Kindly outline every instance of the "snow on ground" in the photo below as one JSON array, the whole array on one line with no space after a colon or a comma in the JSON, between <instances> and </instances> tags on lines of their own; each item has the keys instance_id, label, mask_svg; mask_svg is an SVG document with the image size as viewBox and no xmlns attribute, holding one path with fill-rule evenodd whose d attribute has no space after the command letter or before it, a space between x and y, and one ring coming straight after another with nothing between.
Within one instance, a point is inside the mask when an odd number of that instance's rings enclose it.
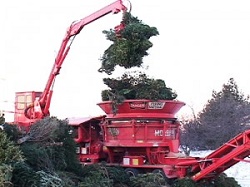
<instances>
[{"instance_id":1,"label":"snow on ground","mask_svg":"<svg viewBox=\"0 0 250 187\"><path fill-rule=\"evenodd\" d=\"M225 171L226 175L230 177L234 177L237 182L242 186L240 187L250 187L250 163L242 162L240 162ZM191 156L204 157L211 153L213 151L195 151L190 153Z\"/></svg>"}]
</instances>

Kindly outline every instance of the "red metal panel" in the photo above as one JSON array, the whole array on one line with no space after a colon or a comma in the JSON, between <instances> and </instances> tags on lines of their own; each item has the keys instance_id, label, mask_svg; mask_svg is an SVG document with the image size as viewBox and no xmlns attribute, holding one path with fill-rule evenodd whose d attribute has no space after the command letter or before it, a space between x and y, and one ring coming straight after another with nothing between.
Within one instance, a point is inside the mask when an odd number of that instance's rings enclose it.
<instances>
[{"instance_id":1,"label":"red metal panel","mask_svg":"<svg viewBox=\"0 0 250 187\"><path fill-rule=\"evenodd\" d=\"M179 101L173 100L161 100L157 101L145 100L125 100L122 104L117 106L118 109L117 114L113 115L112 106L110 101L103 102L98 104L103 111L109 116L107 117L119 118L130 117L134 117L141 118L139 117L156 118L161 118L159 117L168 118L174 118L176 113L181 109L181 107L185 105L185 103Z\"/></svg>"}]
</instances>

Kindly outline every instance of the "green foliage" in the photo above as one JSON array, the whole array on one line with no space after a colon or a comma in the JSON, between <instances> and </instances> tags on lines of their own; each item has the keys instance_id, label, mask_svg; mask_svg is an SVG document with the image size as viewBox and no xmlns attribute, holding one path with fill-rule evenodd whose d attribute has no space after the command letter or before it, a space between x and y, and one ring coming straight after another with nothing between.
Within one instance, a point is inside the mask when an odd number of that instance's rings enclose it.
<instances>
[{"instance_id":1,"label":"green foliage","mask_svg":"<svg viewBox=\"0 0 250 187\"><path fill-rule=\"evenodd\" d=\"M40 177L40 181L39 186L42 187L63 187L64 185L64 183L60 177L59 179L59 176L55 173L47 173L43 171L38 171L37 173Z\"/></svg>"},{"instance_id":2,"label":"green foliage","mask_svg":"<svg viewBox=\"0 0 250 187\"><path fill-rule=\"evenodd\" d=\"M149 173L145 174L139 174L139 175L135 177L133 177L129 178L131 179L131 183L132 183L131 187L143 187L147 186L148 187L160 187L165 186L167 185L166 181L162 178L162 176L156 173Z\"/></svg>"},{"instance_id":3,"label":"green foliage","mask_svg":"<svg viewBox=\"0 0 250 187\"><path fill-rule=\"evenodd\" d=\"M12 141L17 142L17 141L19 137L20 132L19 131L16 125L12 125L12 124L5 123L4 126L4 131L7 135L8 138Z\"/></svg>"},{"instance_id":4,"label":"green foliage","mask_svg":"<svg viewBox=\"0 0 250 187\"><path fill-rule=\"evenodd\" d=\"M101 59L102 63L101 68L97 71L107 73L109 76L114 71L116 66L119 66L127 69L135 67L142 67L143 61L143 57L148 55L147 50L153 46L149 39L153 36L159 35L159 33L156 27L151 27L145 24L140 20L129 13L125 13L122 22L124 28L117 34L115 30L111 29L108 31L102 31L106 36L107 40L113 41L108 49L106 49ZM104 78L103 82L110 88L102 91L101 95L103 101L112 101L113 114L117 112L117 105L121 104L125 99L137 99L162 100L166 99L172 100L176 98L177 94L170 88L166 87L164 80L158 79L151 79L145 74L140 72L133 76L129 73L124 73L122 76L115 79L113 78Z\"/></svg>"},{"instance_id":5,"label":"green foliage","mask_svg":"<svg viewBox=\"0 0 250 187\"><path fill-rule=\"evenodd\" d=\"M84 169L84 178L82 182L80 183L79 187L111 187L114 185L113 180L109 178L106 168L102 166L95 164L93 165L85 166Z\"/></svg>"},{"instance_id":6,"label":"green foliage","mask_svg":"<svg viewBox=\"0 0 250 187\"><path fill-rule=\"evenodd\" d=\"M177 179L172 186L173 187L198 187L198 184L191 179L189 178L184 178L180 179Z\"/></svg>"},{"instance_id":7,"label":"green foliage","mask_svg":"<svg viewBox=\"0 0 250 187\"><path fill-rule=\"evenodd\" d=\"M218 176L212 179L208 180L203 180L196 182L189 178L184 178L175 180L174 185L173 183L172 187L240 187L240 186L237 181L233 178L231 177L227 177L227 175L223 173Z\"/></svg>"},{"instance_id":8,"label":"green foliage","mask_svg":"<svg viewBox=\"0 0 250 187\"><path fill-rule=\"evenodd\" d=\"M130 183L129 176L124 170L122 167L104 167L106 168L106 172L109 178L113 181L115 187L116 186L121 186L126 185L130 186L131 185Z\"/></svg>"},{"instance_id":9,"label":"green foliage","mask_svg":"<svg viewBox=\"0 0 250 187\"><path fill-rule=\"evenodd\" d=\"M0 163L3 164L11 164L16 162L23 161L23 157L22 153L17 145L13 144L15 143L9 140L11 139L9 139L4 131L0 131Z\"/></svg>"},{"instance_id":10,"label":"green foliage","mask_svg":"<svg viewBox=\"0 0 250 187\"><path fill-rule=\"evenodd\" d=\"M76 154L76 144L72 135L72 134L68 133L71 131L71 127L68 123L67 121L63 120L64 121L60 121L60 125L58 130L57 133L58 136L57 137L59 142L62 142L62 146L56 146L55 149L55 155L63 155L63 159L66 164L66 167L63 169L66 171L76 173L80 175L81 175L82 171L82 168ZM59 158L54 160L54 164L58 163L61 158ZM57 170L60 170L60 166L57 164Z\"/></svg>"},{"instance_id":11,"label":"green foliage","mask_svg":"<svg viewBox=\"0 0 250 187\"><path fill-rule=\"evenodd\" d=\"M12 176L12 171L13 169L11 165L3 164L1 164L0 167L0 187L3 187L12 186L11 180Z\"/></svg>"},{"instance_id":12,"label":"green foliage","mask_svg":"<svg viewBox=\"0 0 250 187\"><path fill-rule=\"evenodd\" d=\"M106 166L103 164L95 164L93 165L85 166L84 169L84 179L80 186L83 187L97 187L95 186L102 187L122 187L131 186L129 177L122 167L112 167Z\"/></svg>"},{"instance_id":13,"label":"green foliage","mask_svg":"<svg viewBox=\"0 0 250 187\"><path fill-rule=\"evenodd\" d=\"M71 186L81 180L82 167L79 161L75 152L76 148L76 145L72 136L69 132L70 132L71 128L66 120L59 120L54 117L49 117L39 121L32 126L28 136L27 140L22 143L20 147L25 157L25 163L16 165L14 169L13 183L22 186L33 186ZM24 179L25 180L20 180L20 177ZM67 172L68 176L65 176Z\"/></svg>"},{"instance_id":14,"label":"green foliage","mask_svg":"<svg viewBox=\"0 0 250 187\"><path fill-rule=\"evenodd\" d=\"M223 173L222 174L218 176L218 177L213 180L214 182L214 186L217 187L240 187L240 186L236 180L232 177L227 177L227 175Z\"/></svg>"},{"instance_id":15,"label":"green foliage","mask_svg":"<svg viewBox=\"0 0 250 187\"><path fill-rule=\"evenodd\" d=\"M71 128L70 127L65 120L60 120L55 117L47 117L43 119L36 122L32 125L28 134L27 133L28 138L27 141L31 142L48 144L49 143L62 141L60 140L63 139L66 134L65 133L65 128L67 129ZM69 134L67 133L68 135L66 136L69 136Z\"/></svg>"},{"instance_id":16,"label":"green foliage","mask_svg":"<svg viewBox=\"0 0 250 187\"><path fill-rule=\"evenodd\" d=\"M81 173L81 166L75 152L76 148L76 145L72 136L69 132L70 132L71 128L66 120L60 120L54 117L50 117L41 120L34 124L31 128L31 132L29 133L31 138L26 142L21 145L22 150L24 153L27 160L26 162L33 168L38 171L41 170L52 172L59 170L60 171L65 171ZM43 126L45 128L40 130ZM44 130L45 129L49 129L47 131Z\"/></svg>"},{"instance_id":17,"label":"green foliage","mask_svg":"<svg viewBox=\"0 0 250 187\"><path fill-rule=\"evenodd\" d=\"M40 181L40 177L36 172L34 169L24 162L21 162L14 165L13 173L12 182L15 186L24 187L28 186L30 187L34 187L39 186Z\"/></svg>"},{"instance_id":18,"label":"green foliage","mask_svg":"<svg viewBox=\"0 0 250 187\"><path fill-rule=\"evenodd\" d=\"M75 174L75 173L63 171L58 171L56 172L59 177L63 182L63 187L69 187L78 186L79 181L81 180L80 177Z\"/></svg>"},{"instance_id":19,"label":"green foliage","mask_svg":"<svg viewBox=\"0 0 250 187\"><path fill-rule=\"evenodd\" d=\"M26 144L22 144L21 148L24 155L26 159L26 163L32 168L36 171L42 170L49 171L53 172L55 169L54 167L52 158L51 158L46 149L47 149L46 147L39 145L41 144L31 143L24 143Z\"/></svg>"},{"instance_id":20,"label":"green foliage","mask_svg":"<svg viewBox=\"0 0 250 187\"><path fill-rule=\"evenodd\" d=\"M166 87L165 83L163 80L159 79L150 79L146 74L142 73L141 74L133 75L127 74L123 74L121 78L116 79L110 78L103 78L104 82L111 90L108 92L105 90L102 94L104 102L106 100L110 100L110 97L112 97L112 94L119 95L120 97L124 96L124 99L145 99L156 100L163 99L161 100L167 99L172 100L176 98L177 96L175 92L170 88ZM106 95L104 94L108 94L108 96Z\"/></svg>"},{"instance_id":21,"label":"green foliage","mask_svg":"<svg viewBox=\"0 0 250 187\"><path fill-rule=\"evenodd\" d=\"M166 87L165 83L163 80L159 79L150 79L146 74L142 73L136 74L137 75L132 75L128 73L123 73L122 77L114 79L115 78L104 78L103 80L106 85L111 89L107 90L103 90L102 93L102 100L104 101L108 101L108 100L112 101L113 112L116 113L116 106L120 104L126 99L138 99L161 100L172 100L176 98L177 94L170 88Z\"/></svg>"},{"instance_id":22,"label":"green foliage","mask_svg":"<svg viewBox=\"0 0 250 187\"><path fill-rule=\"evenodd\" d=\"M108 49L106 49L101 59L102 65L98 72L104 72L108 74L112 73L117 65L126 68L136 67L140 67L143 62L142 59L143 57L148 55L147 50L154 45L148 40L153 36L155 36L159 34L155 27L151 27L142 23L142 21L137 18L132 16L130 13L125 13L122 23L126 26L120 33L118 38L114 30L104 31L103 32L106 36L107 39L113 42Z\"/></svg>"}]
</instances>

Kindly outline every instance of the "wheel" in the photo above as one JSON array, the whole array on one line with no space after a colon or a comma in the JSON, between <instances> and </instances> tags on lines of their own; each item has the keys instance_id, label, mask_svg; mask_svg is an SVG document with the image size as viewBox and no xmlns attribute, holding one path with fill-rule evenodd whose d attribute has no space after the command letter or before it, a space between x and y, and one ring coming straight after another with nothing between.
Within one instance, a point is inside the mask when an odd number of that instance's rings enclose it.
<instances>
[{"instance_id":1,"label":"wheel","mask_svg":"<svg viewBox=\"0 0 250 187\"><path fill-rule=\"evenodd\" d=\"M172 182L172 180L167 177L162 169L155 169L151 172L157 174L160 176L158 177L164 180L169 184L173 183Z\"/></svg>"},{"instance_id":2,"label":"wheel","mask_svg":"<svg viewBox=\"0 0 250 187\"><path fill-rule=\"evenodd\" d=\"M136 177L139 173L138 169L134 168L126 168L125 171L130 177Z\"/></svg>"},{"instance_id":3,"label":"wheel","mask_svg":"<svg viewBox=\"0 0 250 187\"><path fill-rule=\"evenodd\" d=\"M162 169L154 169L152 172L152 173L159 174L159 176L163 178L167 178L165 174Z\"/></svg>"}]
</instances>

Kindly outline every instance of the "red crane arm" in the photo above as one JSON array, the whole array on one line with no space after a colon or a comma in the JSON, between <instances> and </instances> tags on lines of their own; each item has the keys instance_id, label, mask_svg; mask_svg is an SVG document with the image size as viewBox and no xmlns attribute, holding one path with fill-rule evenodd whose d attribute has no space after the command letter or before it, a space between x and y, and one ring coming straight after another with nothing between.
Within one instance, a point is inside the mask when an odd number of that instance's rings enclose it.
<instances>
[{"instance_id":1,"label":"red crane arm","mask_svg":"<svg viewBox=\"0 0 250 187\"><path fill-rule=\"evenodd\" d=\"M39 99L39 103L35 102L31 108L34 106L40 105L41 110L40 111L40 115L35 115L37 116L41 116L37 118L42 118L45 116L49 115L49 109L52 95L53 91L53 84L57 75L59 74L62 65L70 49L70 47L76 35L79 34L83 27L108 14L110 13L114 13L115 14L121 11L126 12L127 10L126 6L123 4L122 0L118 0L107 6L76 22L73 22L67 30L66 34L62 42L54 63L53 67L49 76L46 86ZM118 31L119 30L123 28L122 22L119 26L115 27ZM27 113L26 111L26 117L28 117Z\"/></svg>"}]
</instances>

